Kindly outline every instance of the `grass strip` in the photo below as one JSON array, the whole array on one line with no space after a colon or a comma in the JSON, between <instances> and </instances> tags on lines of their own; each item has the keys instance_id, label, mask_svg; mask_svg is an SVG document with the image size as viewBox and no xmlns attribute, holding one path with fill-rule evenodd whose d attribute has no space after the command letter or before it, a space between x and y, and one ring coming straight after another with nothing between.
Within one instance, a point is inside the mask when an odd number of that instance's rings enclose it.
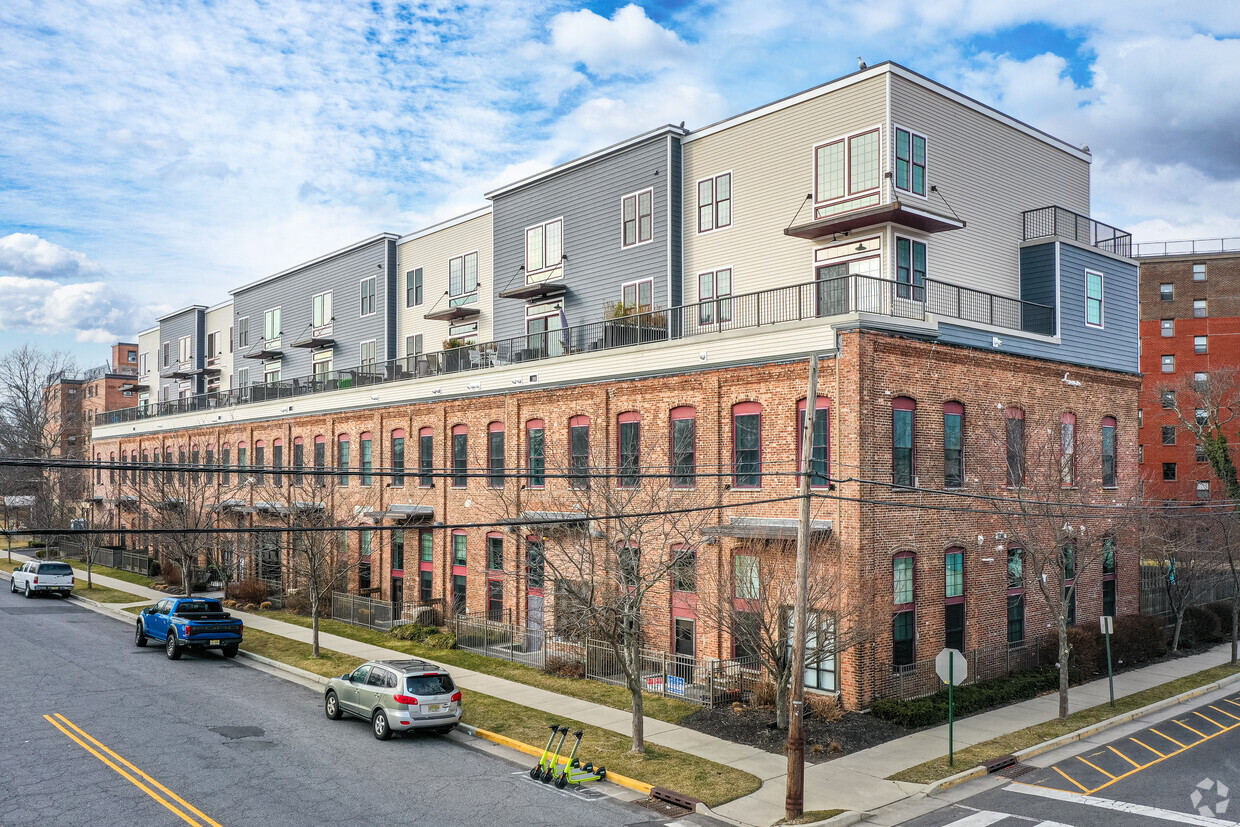
<instances>
[{"instance_id":1,"label":"grass strip","mask_svg":"<svg viewBox=\"0 0 1240 827\"><path fill-rule=\"evenodd\" d=\"M987 760L1019 751L1117 716L1217 681L1240 671L1240 667L1225 663L1118 699L1114 708L1109 703L1087 708L1071 714L1066 720L1055 719L955 751L955 766L949 766L946 755L888 776L888 780L928 784L979 765Z\"/></svg>"},{"instance_id":2,"label":"grass strip","mask_svg":"<svg viewBox=\"0 0 1240 827\"><path fill-rule=\"evenodd\" d=\"M78 579L73 592L74 596L82 597L102 603L134 603L144 599L140 596L103 586L96 585L92 588L87 588L85 581Z\"/></svg>"},{"instance_id":3,"label":"grass strip","mask_svg":"<svg viewBox=\"0 0 1240 827\"><path fill-rule=\"evenodd\" d=\"M615 709L627 711L631 709L630 693L624 688L589 680L555 676L529 666L460 650L449 650L434 648L415 642L396 639L383 632L328 619L320 619L320 631L326 633L402 652L409 655L498 677ZM647 693L643 705L644 715L676 725L700 707L686 702ZM306 628L311 626L310 618L287 611L259 611L253 613Z\"/></svg>"},{"instance_id":4,"label":"grass strip","mask_svg":"<svg viewBox=\"0 0 1240 827\"><path fill-rule=\"evenodd\" d=\"M762 784L756 776L695 756L649 743L644 756L629 753L630 739L621 734L557 716L477 692L465 691L464 722L540 748L545 744L550 724L555 723L584 731L581 754L582 763L588 760L640 781L669 788L700 799L713 806L756 791ZM326 677L339 676L363 663L361 659L324 649L319 659L311 657L309 644L253 629L246 629L242 649Z\"/></svg>"},{"instance_id":5,"label":"grass strip","mask_svg":"<svg viewBox=\"0 0 1240 827\"><path fill-rule=\"evenodd\" d=\"M91 567L92 576L96 574L150 588L154 582L153 578L131 572L102 565L96 564ZM76 569L86 573L86 564L80 560L69 558L64 558L63 562L67 562Z\"/></svg>"},{"instance_id":6,"label":"grass strip","mask_svg":"<svg viewBox=\"0 0 1240 827\"><path fill-rule=\"evenodd\" d=\"M782 818L774 823L777 825L806 825L816 823L846 812L846 810L840 809L825 809L819 810L804 811L801 817L791 821Z\"/></svg>"}]
</instances>

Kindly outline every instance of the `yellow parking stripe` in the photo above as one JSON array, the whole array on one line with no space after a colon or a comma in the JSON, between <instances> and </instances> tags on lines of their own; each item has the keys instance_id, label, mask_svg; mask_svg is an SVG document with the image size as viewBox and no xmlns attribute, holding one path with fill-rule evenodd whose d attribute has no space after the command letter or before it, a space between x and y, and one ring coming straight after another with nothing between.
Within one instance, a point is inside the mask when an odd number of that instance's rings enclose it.
<instances>
[{"instance_id":1,"label":"yellow parking stripe","mask_svg":"<svg viewBox=\"0 0 1240 827\"><path fill-rule=\"evenodd\" d=\"M1172 721L1177 724L1204 739L1206 738L1205 734L1177 720Z\"/></svg>"},{"instance_id":2,"label":"yellow parking stripe","mask_svg":"<svg viewBox=\"0 0 1240 827\"><path fill-rule=\"evenodd\" d=\"M1240 707L1240 703L1238 703L1230 699L1224 699L1224 701L1238 707Z\"/></svg>"},{"instance_id":3,"label":"yellow parking stripe","mask_svg":"<svg viewBox=\"0 0 1240 827\"><path fill-rule=\"evenodd\" d=\"M1128 757L1124 754L1111 746L1107 746L1111 751L1126 761L1134 767L1141 768L1142 766Z\"/></svg>"},{"instance_id":4,"label":"yellow parking stripe","mask_svg":"<svg viewBox=\"0 0 1240 827\"><path fill-rule=\"evenodd\" d=\"M131 763L104 745L61 714L57 713L55 717L47 715L42 716L64 734L102 762L193 827L221 827L219 823L207 816ZM199 821L173 804L135 777L139 776L154 787L203 821Z\"/></svg>"},{"instance_id":5,"label":"yellow parking stripe","mask_svg":"<svg viewBox=\"0 0 1240 827\"><path fill-rule=\"evenodd\" d=\"M1240 717L1238 717L1218 708L1218 707L1211 705L1210 704L1210 708L1237 721L1240 721Z\"/></svg>"},{"instance_id":6,"label":"yellow parking stripe","mask_svg":"<svg viewBox=\"0 0 1240 827\"><path fill-rule=\"evenodd\" d=\"M1152 748L1135 738L1128 739L1161 757L1166 757L1164 754Z\"/></svg>"},{"instance_id":7,"label":"yellow parking stripe","mask_svg":"<svg viewBox=\"0 0 1240 827\"><path fill-rule=\"evenodd\" d=\"M1165 739L1170 741L1175 744L1182 749L1186 749L1186 745L1170 737L1155 729L1151 728L1151 732L1159 735Z\"/></svg>"},{"instance_id":8,"label":"yellow parking stripe","mask_svg":"<svg viewBox=\"0 0 1240 827\"><path fill-rule=\"evenodd\" d=\"M1194 710L1192 713L1202 718L1220 729L1224 729L1227 727L1224 725L1216 722L1198 711Z\"/></svg>"},{"instance_id":9,"label":"yellow parking stripe","mask_svg":"<svg viewBox=\"0 0 1240 827\"><path fill-rule=\"evenodd\" d=\"M1117 777L1104 770L1080 756L1076 756L1079 761L1086 764L1109 778L1113 779Z\"/></svg>"},{"instance_id":10,"label":"yellow parking stripe","mask_svg":"<svg viewBox=\"0 0 1240 827\"><path fill-rule=\"evenodd\" d=\"M1073 779L1065 773L1058 767L1053 767L1059 774L1083 792L1087 794L1090 793L1088 789Z\"/></svg>"}]
</instances>

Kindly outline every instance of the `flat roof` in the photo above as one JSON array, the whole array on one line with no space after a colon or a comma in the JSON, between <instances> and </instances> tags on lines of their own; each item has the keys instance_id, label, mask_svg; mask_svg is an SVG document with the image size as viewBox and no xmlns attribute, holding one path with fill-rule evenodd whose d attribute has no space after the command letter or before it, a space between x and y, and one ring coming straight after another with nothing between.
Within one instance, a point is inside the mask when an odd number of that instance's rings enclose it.
<instances>
[{"instance_id":1,"label":"flat roof","mask_svg":"<svg viewBox=\"0 0 1240 827\"><path fill-rule=\"evenodd\" d=\"M379 241L389 239L394 241L399 239L399 235L388 232L383 232L376 235L296 265L229 291L230 295L234 296L239 293L330 259Z\"/></svg>"},{"instance_id":2,"label":"flat roof","mask_svg":"<svg viewBox=\"0 0 1240 827\"><path fill-rule=\"evenodd\" d=\"M205 312L207 308L203 305L199 305L195 304L181 308L158 318L157 321L161 322L163 321L193 310L201 311Z\"/></svg>"},{"instance_id":3,"label":"flat roof","mask_svg":"<svg viewBox=\"0 0 1240 827\"><path fill-rule=\"evenodd\" d=\"M453 217L422 229L414 231L396 240L398 245L418 239L449 228L492 213L494 209L490 204L464 214Z\"/></svg>"}]
</instances>

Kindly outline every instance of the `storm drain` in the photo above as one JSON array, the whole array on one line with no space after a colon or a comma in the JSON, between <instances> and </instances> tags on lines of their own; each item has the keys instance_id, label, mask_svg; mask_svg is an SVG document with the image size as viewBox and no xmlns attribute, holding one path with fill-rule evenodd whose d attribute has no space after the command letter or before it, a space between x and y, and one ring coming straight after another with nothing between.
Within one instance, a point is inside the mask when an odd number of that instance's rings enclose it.
<instances>
[{"instance_id":1,"label":"storm drain","mask_svg":"<svg viewBox=\"0 0 1240 827\"><path fill-rule=\"evenodd\" d=\"M997 770L992 774L1011 779L1015 779L1037 770L1037 767L1018 763Z\"/></svg>"}]
</instances>

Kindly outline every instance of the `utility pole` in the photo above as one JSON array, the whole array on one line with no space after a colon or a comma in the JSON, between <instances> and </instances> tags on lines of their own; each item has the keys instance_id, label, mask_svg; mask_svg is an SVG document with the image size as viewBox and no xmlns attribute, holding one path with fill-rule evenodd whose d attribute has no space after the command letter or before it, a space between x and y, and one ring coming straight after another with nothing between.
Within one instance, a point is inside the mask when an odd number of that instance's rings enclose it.
<instances>
[{"instance_id":1,"label":"utility pole","mask_svg":"<svg viewBox=\"0 0 1240 827\"><path fill-rule=\"evenodd\" d=\"M802 433L798 491L800 506L797 543L791 686L789 696L789 731L787 749L788 763L786 793L786 820L790 822L801 817L804 809L804 767L805 737L803 724L804 694L803 672L806 647L806 632L808 564L808 551L810 536L810 461L812 453L819 367L819 359L816 353L811 355L808 389Z\"/></svg>"}]
</instances>

